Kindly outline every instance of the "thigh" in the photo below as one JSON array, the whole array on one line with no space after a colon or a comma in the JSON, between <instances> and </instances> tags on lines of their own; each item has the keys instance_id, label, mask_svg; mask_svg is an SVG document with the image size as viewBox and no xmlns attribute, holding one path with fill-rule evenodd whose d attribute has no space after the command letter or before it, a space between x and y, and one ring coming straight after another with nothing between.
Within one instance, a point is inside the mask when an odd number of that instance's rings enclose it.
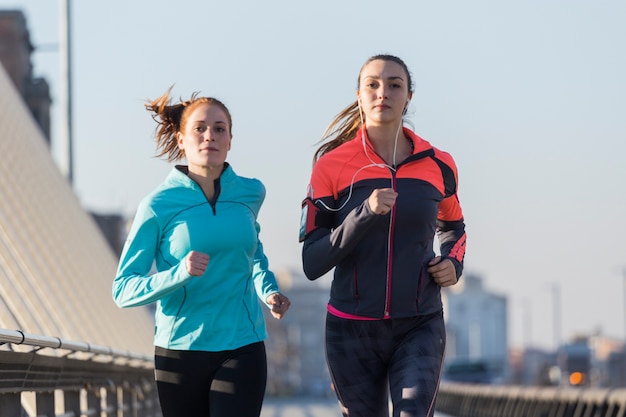
<instances>
[{"instance_id":1,"label":"thigh","mask_svg":"<svg viewBox=\"0 0 626 417\"><path fill-rule=\"evenodd\" d=\"M326 351L328 364L335 391L339 400L344 416L357 417L388 417L387 363L386 356L389 349L382 321L372 321L348 320L327 314L326 329Z\"/></svg>"},{"instance_id":2,"label":"thigh","mask_svg":"<svg viewBox=\"0 0 626 417\"><path fill-rule=\"evenodd\" d=\"M210 390L210 417L258 417L260 414L266 387L267 373L267 364L265 346L263 342L258 342L232 351L224 361L215 373Z\"/></svg>"},{"instance_id":3,"label":"thigh","mask_svg":"<svg viewBox=\"0 0 626 417\"><path fill-rule=\"evenodd\" d=\"M209 408L208 397L210 376L211 370L206 362L208 352L186 351L171 350L157 347L155 351L155 376L163 417L178 417L184 415L203 417L209 417Z\"/></svg>"},{"instance_id":4,"label":"thigh","mask_svg":"<svg viewBox=\"0 0 626 417\"><path fill-rule=\"evenodd\" d=\"M431 417L434 413L434 404L439 382L445 347L445 327L442 314L438 313L425 317L408 319L399 330L398 338L399 343L391 361L389 378L394 417Z\"/></svg>"}]
</instances>

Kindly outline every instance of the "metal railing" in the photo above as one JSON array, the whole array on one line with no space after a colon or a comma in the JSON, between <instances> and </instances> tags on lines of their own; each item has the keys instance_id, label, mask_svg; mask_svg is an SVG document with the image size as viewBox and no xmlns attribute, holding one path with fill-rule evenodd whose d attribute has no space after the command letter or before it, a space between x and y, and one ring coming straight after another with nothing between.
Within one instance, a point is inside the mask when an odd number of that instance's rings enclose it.
<instances>
[{"instance_id":1,"label":"metal railing","mask_svg":"<svg viewBox=\"0 0 626 417\"><path fill-rule=\"evenodd\" d=\"M529 387L447 383L441 385L438 396L436 406L437 411L456 417L626 417L626 388L584 388L562 387Z\"/></svg>"},{"instance_id":2,"label":"metal railing","mask_svg":"<svg viewBox=\"0 0 626 417\"><path fill-rule=\"evenodd\" d=\"M80 417L84 416L113 417L161 417L154 377L154 365L152 357L81 342L70 341L55 337L35 335L13 330L0 329L0 344L5 349L0 351L0 416L5 417Z\"/></svg>"}]
</instances>

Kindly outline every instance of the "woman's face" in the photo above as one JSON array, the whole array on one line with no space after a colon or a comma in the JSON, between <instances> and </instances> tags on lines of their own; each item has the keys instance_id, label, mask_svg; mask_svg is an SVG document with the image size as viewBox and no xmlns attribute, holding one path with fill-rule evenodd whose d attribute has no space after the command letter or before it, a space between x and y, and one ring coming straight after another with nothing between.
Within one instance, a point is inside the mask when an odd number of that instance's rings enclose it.
<instances>
[{"instance_id":1,"label":"woman's face","mask_svg":"<svg viewBox=\"0 0 626 417\"><path fill-rule=\"evenodd\" d=\"M382 60L374 60L365 65L361 72L357 94L362 109L366 118L366 123L370 126L391 123L399 123L403 117L403 113L411 97L408 76L402 66L395 62Z\"/></svg>"},{"instance_id":2,"label":"woman's face","mask_svg":"<svg viewBox=\"0 0 626 417\"><path fill-rule=\"evenodd\" d=\"M190 172L203 172L215 168L222 168L231 146L231 129L227 115L223 109L217 104L203 103L194 108L188 117L184 130L177 134L179 148L183 151L188 163Z\"/></svg>"}]
</instances>

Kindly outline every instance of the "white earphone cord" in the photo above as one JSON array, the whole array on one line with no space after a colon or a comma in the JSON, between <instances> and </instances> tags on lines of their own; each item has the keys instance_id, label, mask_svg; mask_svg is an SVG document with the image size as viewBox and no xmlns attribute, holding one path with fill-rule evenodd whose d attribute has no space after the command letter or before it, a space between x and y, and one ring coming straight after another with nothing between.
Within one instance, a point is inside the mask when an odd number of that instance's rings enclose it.
<instances>
[{"instance_id":1,"label":"white earphone cord","mask_svg":"<svg viewBox=\"0 0 626 417\"><path fill-rule=\"evenodd\" d=\"M348 196L346 200L339 208L335 209L331 208L319 199L314 202L318 203L319 202L323 207L332 212L337 212L343 209L349 201L351 197L354 184L354 180L357 174L362 170L371 167L386 168L396 173L396 162L398 138L400 130L403 124L402 119L396 132L394 145L393 162L393 167L386 164L377 163L372 160L368 153L364 135L365 125L359 100L357 100L357 104L362 127L363 127L361 134L362 143L365 155L371 163L370 165L363 166L356 171L352 177ZM393 175L390 176L391 183L390 188L393 188Z\"/></svg>"}]
</instances>

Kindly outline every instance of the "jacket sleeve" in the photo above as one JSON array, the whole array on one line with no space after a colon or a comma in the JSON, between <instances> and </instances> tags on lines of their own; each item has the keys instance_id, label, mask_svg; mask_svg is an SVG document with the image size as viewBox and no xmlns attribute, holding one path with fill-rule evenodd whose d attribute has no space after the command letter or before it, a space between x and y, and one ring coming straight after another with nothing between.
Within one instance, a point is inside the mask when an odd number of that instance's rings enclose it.
<instances>
[{"instance_id":1,"label":"jacket sleeve","mask_svg":"<svg viewBox=\"0 0 626 417\"><path fill-rule=\"evenodd\" d=\"M437 221L437 234L440 244L441 256L450 259L455 265L457 279L462 275L466 244L466 238L464 218L455 185L454 193L441 201L439 205L439 209ZM454 179L454 183L458 184L458 178L456 166L450 156L447 164L452 168Z\"/></svg>"},{"instance_id":2,"label":"jacket sleeve","mask_svg":"<svg viewBox=\"0 0 626 417\"><path fill-rule=\"evenodd\" d=\"M193 278L188 272L183 262L179 263L166 270L151 273L160 240L161 228L157 218L149 208L140 206L132 225L121 256L116 276L113 282L112 291L113 300L120 307L131 307L149 304L159 299L184 285Z\"/></svg>"},{"instance_id":3,"label":"jacket sleeve","mask_svg":"<svg viewBox=\"0 0 626 417\"><path fill-rule=\"evenodd\" d=\"M381 216L374 213L369 206L367 199L351 211L340 225L333 228L330 224L331 220L316 223L319 225L304 238L304 244L302 250L303 270L308 279L314 280L320 277L336 266L338 262L351 252L368 230ZM318 203L322 202L328 207L328 203L333 204L333 198L314 199L317 218L332 218L334 213Z\"/></svg>"},{"instance_id":4,"label":"jacket sleeve","mask_svg":"<svg viewBox=\"0 0 626 417\"><path fill-rule=\"evenodd\" d=\"M272 294L280 291L275 275L269 268L269 263L267 257L264 253L263 246L259 239L257 242L257 247L253 262L253 280L256 292L262 302L267 305L267 297ZM257 235L260 231L260 227L258 223L256 225Z\"/></svg>"}]
</instances>

